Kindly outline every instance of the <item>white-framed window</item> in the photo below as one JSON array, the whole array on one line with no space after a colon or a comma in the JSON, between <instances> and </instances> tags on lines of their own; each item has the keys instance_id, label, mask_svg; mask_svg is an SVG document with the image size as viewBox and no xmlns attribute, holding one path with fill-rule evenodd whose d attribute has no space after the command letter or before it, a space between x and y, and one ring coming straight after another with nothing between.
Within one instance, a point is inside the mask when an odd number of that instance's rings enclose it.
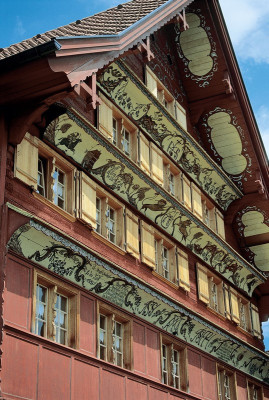
<instances>
[{"instance_id":1,"label":"white-framed window","mask_svg":"<svg viewBox=\"0 0 269 400\"><path fill-rule=\"evenodd\" d=\"M222 315L222 316L226 316L226 305L230 308L230 304L226 304L226 296L224 289L223 281L209 270L209 269L202 265L197 262L197 281L198 295L199 299L203 302L212 310ZM229 296L227 298L229 301Z\"/></svg>"},{"instance_id":2,"label":"white-framed window","mask_svg":"<svg viewBox=\"0 0 269 400\"><path fill-rule=\"evenodd\" d=\"M65 209L66 197L66 176L64 172L58 167L57 166L54 168L53 177L53 203L63 209Z\"/></svg>"},{"instance_id":3,"label":"white-framed window","mask_svg":"<svg viewBox=\"0 0 269 400\"><path fill-rule=\"evenodd\" d=\"M162 274L165 278L169 280L170 276L170 270L169 255L169 251L167 247L163 246L162 247Z\"/></svg>"},{"instance_id":4,"label":"white-framed window","mask_svg":"<svg viewBox=\"0 0 269 400\"><path fill-rule=\"evenodd\" d=\"M54 150L39 139L27 133L21 143L17 146L15 158L15 166L14 175L21 180L32 187L34 196L51 207L60 212L59 208L74 216L75 210L75 184L74 180L76 173L76 168L69 162Z\"/></svg>"},{"instance_id":5,"label":"white-framed window","mask_svg":"<svg viewBox=\"0 0 269 400\"><path fill-rule=\"evenodd\" d=\"M101 233L101 199L98 197L96 197L96 232Z\"/></svg>"},{"instance_id":6,"label":"white-framed window","mask_svg":"<svg viewBox=\"0 0 269 400\"><path fill-rule=\"evenodd\" d=\"M118 144L119 130L119 121L115 118L113 118L112 123L112 141L114 145L117 145Z\"/></svg>"},{"instance_id":7,"label":"white-framed window","mask_svg":"<svg viewBox=\"0 0 269 400\"><path fill-rule=\"evenodd\" d=\"M124 127L123 126L122 133L122 148L124 152L127 156L130 156L131 148L131 142L130 144L131 137L130 132Z\"/></svg>"},{"instance_id":8,"label":"white-framed window","mask_svg":"<svg viewBox=\"0 0 269 400\"><path fill-rule=\"evenodd\" d=\"M218 399L221 400L236 400L237 396L236 395L236 393L235 374L232 372L223 368L222 366L218 365L217 368L218 393Z\"/></svg>"},{"instance_id":9,"label":"white-framed window","mask_svg":"<svg viewBox=\"0 0 269 400\"><path fill-rule=\"evenodd\" d=\"M183 106L179 104L161 81L157 77L151 69L148 66L146 69L146 85L148 89L177 121L183 129L187 130L187 124L186 111Z\"/></svg>"},{"instance_id":10,"label":"white-framed window","mask_svg":"<svg viewBox=\"0 0 269 400\"><path fill-rule=\"evenodd\" d=\"M175 196L175 175L170 171L169 170L168 181L169 193L173 196Z\"/></svg>"},{"instance_id":11,"label":"white-framed window","mask_svg":"<svg viewBox=\"0 0 269 400\"><path fill-rule=\"evenodd\" d=\"M68 332L68 309L69 311L68 297L65 296L59 293L56 294L55 315L56 313L54 322L56 329L56 342L64 344L67 344Z\"/></svg>"},{"instance_id":12,"label":"white-framed window","mask_svg":"<svg viewBox=\"0 0 269 400\"><path fill-rule=\"evenodd\" d=\"M78 291L58 280L42 272L35 270L34 273L33 298L33 305L32 328L33 333L61 344L72 347L76 347L78 338L77 316L79 311Z\"/></svg>"},{"instance_id":13,"label":"white-framed window","mask_svg":"<svg viewBox=\"0 0 269 400\"><path fill-rule=\"evenodd\" d=\"M166 237L162 235L150 225L141 220L140 222L141 242L141 261L149 266L153 270L153 274L155 274L176 286L182 288L187 291L190 291L189 271L188 254L186 253L178 247Z\"/></svg>"},{"instance_id":14,"label":"white-framed window","mask_svg":"<svg viewBox=\"0 0 269 400\"><path fill-rule=\"evenodd\" d=\"M114 364L122 367L123 365L123 352L124 332L124 328L122 323L116 320L114 322L112 337L113 358L113 362Z\"/></svg>"},{"instance_id":15,"label":"white-framed window","mask_svg":"<svg viewBox=\"0 0 269 400\"><path fill-rule=\"evenodd\" d=\"M38 169L37 188L37 192L41 195L45 197L46 197L46 191L47 193L46 184L46 178L47 164L46 159L40 156L38 158Z\"/></svg>"},{"instance_id":16,"label":"white-framed window","mask_svg":"<svg viewBox=\"0 0 269 400\"><path fill-rule=\"evenodd\" d=\"M98 127L100 132L106 137L116 146L127 156L131 158L133 161L138 162L138 142L137 137L138 131L136 126L116 107L110 101L107 97L100 93L100 97L102 101L98 108Z\"/></svg>"},{"instance_id":17,"label":"white-framed window","mask_svg":"<svg viewBox=\"0 0 269 400\"><path fill-rule=\"evenodd\" d=\"M112 242L113 243L115 243L116 239L116 211L109 205L108 204L106 213L107 223L107 230L108 240Z\"/></svg>"},{"instance_id":18,"label":"white-framed window","mask_svg":"<svg viewBox=\"0 0 269 400\"><path fill-rule=\"evenodd\" d=\"M178 272L177 274L176 259L176 247L171 243L161 236L156 232L154 240L154 246L155 268L156 272L162 276L166 279L176 284L177 284L177 278Z\"/></svg>"},{"instance_id":19,"label":"white-framed window","mask_svg":"<svg viewBox=\"0 0 269 400\"><path fill-rule=\"evenodd\" d=\"M162 344L162 364L161 362L162 368L162 383L167 384L168 384L168 369L167 350L167 346L166 344Z\"/></svg>"},{"instance_id":20,"label":"white-framed window","mask_svg":"<svg viewBox=\"0 0 269 400\"><path fill-rule=\"evenodd\" d=\"M262 387L253 382L248 380L248 400L262 400L263 398L263 392Z\"/></svg>"},{"instance_id":21,"label":"white-framed window","mask_svg":"<svg viewBox=\"0 0 269 400\"><path fill-rule=\"evenodd\" d=\"M187 392L187 385L188 379L187 379L186 356L186 349L175 341L165 336L161 335L161 369L162 383Z\"/></svg>"},{"instance_id":22,"label":"white-framed window","mask_svg":"<svg viewBox=\"0 0 269 400\"><path fill-rule=\"evenodd\" d=\"M107 305L98 302L97 309L97 352L98 358L111 363L120 367L131 369L132 365L132 344L131 340L132 336L132 321L122 313Z\"/></svg>"}]
</instances>

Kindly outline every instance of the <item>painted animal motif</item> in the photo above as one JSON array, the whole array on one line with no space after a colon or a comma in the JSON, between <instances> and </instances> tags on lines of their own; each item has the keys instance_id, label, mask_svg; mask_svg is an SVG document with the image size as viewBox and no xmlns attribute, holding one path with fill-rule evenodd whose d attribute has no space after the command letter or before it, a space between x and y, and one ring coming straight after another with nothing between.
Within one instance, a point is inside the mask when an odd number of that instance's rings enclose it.
<instances>
[{"instance_id":1,"label":"painted animal motif","mask_svg":"<svg viewBox=\"0 0 269 400\"><path fill-rule=\"evenodd\" d=\"M94 165L99 158L101 154L102 153L98 150L90 150L92 151L87 151L83 159L81 164L83 168L84 168L89 172L91 172L93 168Z\"/></svg>"},{"instance_id":2,"label":"painted animal motif","mask_svg":"<svg viewBox=\"0 0 269 400\"><path fill-rule=\"evenodd\" d=\"M167 202L163 199L161 199L156 202L157 203L144 203L142 207L141 206L141 210L145 210L145 215L146 213L146 211L149 210L156 212L157 211L162 211L166 205Z\"/></svg>"},{"instance_id":3,"label":"painted animal motif","mask_svg":"<svg viewBox=\"0 0 269 400\"><path fill-rule=\"evenodd\" d=\"M59 142L58 141L58 145L67 147L68 149L74 153L76 147L78 143L82 142L81 135L81 134L77 132L73 132L66 137L61 138Z\"/></svg>"}]
</instances>

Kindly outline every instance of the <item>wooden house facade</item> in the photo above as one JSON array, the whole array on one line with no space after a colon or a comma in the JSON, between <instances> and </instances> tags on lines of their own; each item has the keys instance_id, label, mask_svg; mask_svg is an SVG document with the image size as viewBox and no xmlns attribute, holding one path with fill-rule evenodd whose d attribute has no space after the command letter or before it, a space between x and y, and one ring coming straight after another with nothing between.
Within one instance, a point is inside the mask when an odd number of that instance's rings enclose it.
<instances>
[{"instance_id":1,"label":"wooden house facade","mask_svg":"<svg viewBox=\"0 0 269 400\"><path fill-rule=\"evenodd\" d=\"M24 41L0 52L1 109L0 114L0 175L1 237L0 241L1 399L63 400L177 400L269 400L269 356L264 347L261 323L269 318L269 176L268 161L217 0L133 0L106 11Z\"/></svg>"}]
</instances>

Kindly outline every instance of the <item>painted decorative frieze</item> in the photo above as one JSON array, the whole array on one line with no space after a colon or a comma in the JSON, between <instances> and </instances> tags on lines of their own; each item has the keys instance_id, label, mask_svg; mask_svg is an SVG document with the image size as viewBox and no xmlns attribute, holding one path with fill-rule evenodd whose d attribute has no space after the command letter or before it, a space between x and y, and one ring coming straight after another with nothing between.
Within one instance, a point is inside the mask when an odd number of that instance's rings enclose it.
<instances>
[{"instance_id":1,"label":"painted decorative frieze","mask_svg":"<svg viewBox=\"0 0 269 400\"><path fill-rule=\"evenodd\" d=\"M50 123L44 133L44 138L66 154L82 167L91 176L107 187L165 231L189 249L205 262L238 287L250 294L257 286L263 282L263 277L252 266L248 264L212 231L164 190L127 157L91 126L69 111Z\"/></svg>"},{"instance_id":2,"label":"painted decorative frieze","mask_svg":"<svg viewBox=\"0 0 269 400\"><path fill-rule=\"evenodd\" d=\"M177 51L185 66L184 71L186 78L189 78L199 85L200 88L204 88L208 86L210 81L217 70L218 65L217 61L216 44L213 39L210 31L210 27L206 26L205 19L200 10L196 10L195 12L190 12L186 13L186 17L189 29L181 32L179 25L175 25Z\"/></svg>"},{"instance_id":3,"label":"painted decorative frieze","mask_svg":"<svg viewBox=\"0 0 269 400\"><path fill-rule=\"evenodd\" d=\"M268 355L258 351L217 328L190 311L180 306L180 304L172 301L150 287L119 270L87 249L81 247L34 221L30 221L15 231L8 243L8 247L19 255L24 257L70 281L133 314L172 334L182 340L244 372L266 383L269 383L269 370Z\"/></svg>"},{"instance_id":4,"label":"painted decorative frieze","mask_svg":"<svg viewBox=\"0 0 269 400\"><path fill-rule=\"evenodd\" d=\"M226 210L231 202L241 197L241 193L216 164L212 162L205 152L192 137L180 128L180 126L165 110L154 96L150 94L141 81L134 77L122 63L118 62L118 64L113 64L106 69L99 77L99 85L106 93L124 112L132 118L138 126L149 134L154 142L156 142L165 152L169 154L176 163L192 177L194 181L208 193L219 205L222 209Z\"/></svg>"},{"instance_id":5,"label":"painted decorative frieze","mask_svg":"<svg viewBox=\"0 0 269 400\"><path fill-rule=\"evenodd\" d=\"M217 160L225 171L242 191L243 187L243 182L248 180L248 176L252 176L251 168L252 162L250 157L247 152L246 144L246 140L243 129L238 124L237 119L230 110L225 109L218 107L203 116L202 121L202 127L206 133L207 141L211 144L211 149Z\"/></svg>"}]
</instances>

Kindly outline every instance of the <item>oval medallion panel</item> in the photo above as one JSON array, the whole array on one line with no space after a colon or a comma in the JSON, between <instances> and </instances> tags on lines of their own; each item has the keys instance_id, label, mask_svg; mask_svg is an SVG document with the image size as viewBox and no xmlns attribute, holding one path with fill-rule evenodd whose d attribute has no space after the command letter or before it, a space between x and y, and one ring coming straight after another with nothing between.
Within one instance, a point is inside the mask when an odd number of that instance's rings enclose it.
<instances>
[{"instance_id":1,"label":"oval medallion panel","mask_svg":"<svg viewBox=\"0 0 269 400\"><path fill-rule=\"evenodd\" d=\"M189 61L188 67L191 73L198 76L202 76L207 74L211 70L213 66L213 60L210 55L211 51L211 45L206 32L200 25L201 23L200 19L198 15L193 13L188 13L186 16L189 28L180 35L180 44L184 55Z\"/></svg>"},{"instance_id":2,"label":"oval medallion panel","mask_svg":"<svg viewBox=\"0 0 269 400\"><path fill-rule=\"evenodd\" d=\"M242 223L244 224L244 228L243 233L245 238L256 237L263 235L264 236L269 233L269 226L265 222L265 217L261 212L257 211L249 211L242 215ZM265 271L269 270L268 266L269 256L269 243L260 244L249 246L250 250L254 253L254 261L256 265L260 270Z\"/></svg>"},{"instance_id":3,"label":"oval medallion panel","mask_svg":"<svg viewBox=\"0 0 269 400\"><path fill-rule=\"evenodd\" d=\"M241 173L246 169L247 165L247 160L244 155L241 154L243 149L242 142L239 133L235 126L231 124L231 117L228 113L224 112L216 112L208 118L207 122L209 127L211 128L211 139L214 146L217 152L222 159L222 166L225 171L229 174L233 175L237 175Z\"/></svg>"}]
</instances>

